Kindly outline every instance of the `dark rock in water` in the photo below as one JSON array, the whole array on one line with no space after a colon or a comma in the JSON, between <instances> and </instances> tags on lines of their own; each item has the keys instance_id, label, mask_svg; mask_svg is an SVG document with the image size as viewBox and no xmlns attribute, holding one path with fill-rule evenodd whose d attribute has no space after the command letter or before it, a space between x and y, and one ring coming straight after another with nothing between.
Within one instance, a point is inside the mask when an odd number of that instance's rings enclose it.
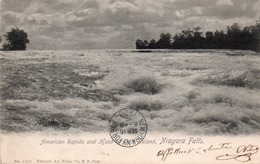
<instances>
[{"instance_id":1,"label":"dark rock in water","mask_svg":"<svg viewBox=\"0 0 260 164\"><path fill-rule=\"evenodd\" d=\"M135 50L137 51L132 51L132 52L145 53L150 53L154 51L150 50Z\"/></svg>"},{"instance_id":2,"label":"dark rock in water","mask_svg":"<svg viewBox=\"0 0 260 164\"><path fill-rule=\"evenodd\" d=\"M240 52L235 52L233 53L226 53L226 55L231 56L245 56L245 54Z\"/></svg>"},{"instance_id":3,"label":"dark rock in water","mask_svg":"<svg viewBox=\"0 0 260 164\"><path fill-rule=\"evenodd\" d=\"M66 130L69 130L67 129L71 128L71 124L66 122L61 124L63 125L59 128Z\"/></svg>"},{"instance_id":4,"label":"dark rock in water","mask_svg":"<svg viewBox=\"0 0 260 164\"><path fill-rule=\"evenodd\" d=\"M59 113L53 113L55 114L51 114L48 116L44 116L39 118L38 124L44 127L50 127L56 129L63 130L67 130L71 128L72 127L74 127L73 122L74 122L73 119L63 114Z\"/></svg>"},{"instance_id":5,"label":"dark rock in water","mask_svg":"<svg viewBox=\"0 0 260 164\"><path fill-rule=\"evenodd\" d=\"M46 125L46 126L57 127L59 126L59 124L58 120L52 119L53 120L49 120Z\"/></svg>"},{"instance_id":6,"label":"dark rock in water","mask_svg":"<svg viewBox=\"0 0 260 164\"><path fill-rule=\"evenodd\" d=\"M123 54L121 53L115 53L112 55L117 56L121 56Z\"/></svg>"}]
</instances>

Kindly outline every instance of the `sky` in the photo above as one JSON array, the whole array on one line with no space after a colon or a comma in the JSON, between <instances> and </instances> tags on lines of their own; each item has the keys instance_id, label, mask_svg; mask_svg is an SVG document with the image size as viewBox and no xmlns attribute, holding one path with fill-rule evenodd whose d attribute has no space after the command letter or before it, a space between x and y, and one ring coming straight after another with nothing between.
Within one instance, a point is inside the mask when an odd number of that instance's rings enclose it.
<instances>
[{"instance_id":1,"label":"sky","mask_svg":"<svg viewBox=\"0 0 260 164\"><path fill-rule=\"evenodd\" d=\"M3 35L10 30L17 27L27 32L30 40L30 44L27 49L36 50L74 50L97 49L128 49L135 48L135 42L137 39L148 40L154 39L158 40L161 33L169 32L173 35L185 29L192 28L200 25L202 31L206 31L225 30L227 26L231 26L234 23L239 23L242 27L256 24L255 21L260 19L260 0L0 0L0 34L3 39L1 44L5 43Z\"/></svg>"}]
</instances>

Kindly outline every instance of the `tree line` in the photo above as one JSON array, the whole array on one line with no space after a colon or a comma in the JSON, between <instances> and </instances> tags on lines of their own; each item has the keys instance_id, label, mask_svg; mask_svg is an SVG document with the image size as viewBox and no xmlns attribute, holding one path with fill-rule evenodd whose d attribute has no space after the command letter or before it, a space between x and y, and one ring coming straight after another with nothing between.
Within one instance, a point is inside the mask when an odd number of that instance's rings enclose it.
<instances>
[{"instance_id":1,"label":"tree line","mask_svg":"<svg viewBox=\"0 0 260 164\"><path fill-rule=\"evenodd\" d=\"M182 30L182 32L178 33L173 36L169 33L161 33L159 40L152 39L151 41L136 39L136 49L230 49L247 50L251 50L255 51L260 52L260 22L256 22L256 25L252 25L247 27L241 28L239 24L235 22L232 26L228 26L225 31L221 31L217 30L213 32L212 31L208 31L204 33L200 31L201 29L199 26L192 29L188 28L187 30Z\"/></svg>"}]
</instances>

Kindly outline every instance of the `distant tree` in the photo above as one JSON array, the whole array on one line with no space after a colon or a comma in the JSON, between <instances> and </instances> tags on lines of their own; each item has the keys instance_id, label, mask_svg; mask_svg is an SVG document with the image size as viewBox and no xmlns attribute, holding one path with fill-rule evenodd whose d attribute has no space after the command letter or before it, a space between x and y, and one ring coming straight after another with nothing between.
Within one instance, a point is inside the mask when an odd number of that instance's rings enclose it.
<instances>
[{"instance_id":1,"label":"distant tree","mask_svg":"<svg viewBox=\"0 0 260 164\"><path fill-rule=\"evenodd\" d=\"M3 44L3 50L26 50L26 44L29 44L30 42L28 38L28 36L26 32L23 31L25 30L21 30L17 28L15 30L13 27L9 33L8 31L6 35L4 35L6 38L7 43Z\"/></svg>"},{"instance_id":2,"label":"distant tree","mask_svg":"<svg viewBox=\"0 0 260 164\"><path fill-rule=\"evenodd\" d=\"M192 41L193 47L191 48L198 49L203 48L204 44L204 41L203 34L204 33L200 32L201 27L198 26L193 29L194 31L194 35Z\"/></svg>"},{"instance_id":3,"label":"distant tree","mask_svg":"<svg viewBox=\"0 0 260 164\"><path fill-rule=\"evenodd\" d=\"M182 49L195 49L202 48L203 42L202 44L203 40L204 42L203 33L198 30L202 29L198 26L193 29L188 28L187 30L181 30L183 31L179 34L177 34L173 37L174 41L172 45L173 48Z\"/></svg>"},{"instance_id":4,"label":"distant tree","mask_svg":"<svg viewBox=\"0 0 260 164\"><path fill-rule=\"evenodd\" d=\"M148 45L149 49L156 49L157 48L157 44L155 39L152 39L149 43L149 47Z\"/></svg>"},{"instance_id":5,"label":"distant tree","mask_svg":"<svg viewBox=\"0 0 260 164\"><path fill-rule=\"evenodd\" d=\"M160 38L157 43L158 48L164 49L168 49L171 48L172 42L171 44L172 37L170 33L161 33Z\"/></svg>"},{"instance_id":6,"label":"distant tree","mask_svg":"<svg viewBox=\"0 0 260 164\"><path fill-rule=\"evenodd\" d=\"M205 37L205 42L204 47L207 48L211 49L215 48L213 41L214 43L214 33L212 31L208 31L205 33L206 39Z\"/></svg>"},{"instance_id":7,"label":"distant tree","mask_svg":"<svg viewBox=\"0 0 260 164\"><path fill-rule=\"evenodd\" d=\"M208 40L212 40L214 37L213 32L211 31L207 31L206 33L206 37Z\"/></svg>"},{"instance_id":8,"label":"distant tree","mask_svg":"<svg viewBox=\"0 0 260 164\"><path fill-rule=\"evenodd\" d=\"M255 26L251 26L252 41L253 49L254 50L258 52L260 52L260 21L258 21Z\"/></svg>"},{"instance_id":9,"label":"distant tree","mask_svg":"<svg viewBox=\"0 0 260 164\"><path fill-rule=\"evenodd\" d=\"M238 23L234 23L233 25L229 27L228 25L227 29L227 33L228 45L229 47L227 48L234 49L241 49L243 45L242 30L240 29L240 25Z\"/></svg>"},{"instance_id":10,"label":"distant tree","mask_svg":"<svg viewBox=\"0 0 260 164\"><path fill-rule=\"evenodd\" d=\"M185 38L184 37L182 34L175 34L173 38L173 42L172 47L174 49L182 49L183 43Z\"/></svg>"},{"instance_id":11,"label":"distant tree","mask_svg":"<svg viewBox=\"0 0 260 164\"><path fill-rule=\"evenodd\" d=\"M144 42L142 40L138 39L136 41L136 49L143 49L144 47Z\"/></svg>"},{"instance_id":12,"label":"distant tree","mask_svg":"<svg viewBox=\"0 0 260 164\"><path fill-rule=\"evenodd\" d=\"M148 41L146 40L143 41L144 46L143 49L147 49L149 45Z\"/></svg>"},{"instance_id":13,"label":"distant tree","mask_svg":"<svg viewBox=\"0 0 260 164\"><path fill-rule=\"evenodd\" d=\"M3 49L3 50L8 51L6 50L11 50L11 46L10 43L5 43L2 45Z\"/></svg>"},{"instance_id":14,"label":"distant tree","mask_svg":"<svg viewBox=\"0 0 260 164\"><path fill-rule=\"evenodd\" d=\"M224 31L220 31L216 30L214 33L214 43L213 43L215 47L213 48L220 49L227 49L228 47L229 46L227 41L228 41L226 33Z\"/></svg>"}]
</instances>

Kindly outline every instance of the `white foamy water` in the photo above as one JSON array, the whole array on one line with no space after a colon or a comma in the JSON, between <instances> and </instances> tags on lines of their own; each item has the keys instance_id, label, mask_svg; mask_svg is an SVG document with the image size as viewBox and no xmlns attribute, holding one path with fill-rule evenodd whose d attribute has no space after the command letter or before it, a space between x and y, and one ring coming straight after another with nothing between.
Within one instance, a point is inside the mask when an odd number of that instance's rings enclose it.
<instances>
[{"instance_id":1,"label":"white foamy water","mask_svg":"<svg viewBox=\"0 0 260 164\"><path fill-rule=\"evenodd\" d=\"M227 56L225 51L177 51L173 52L159 51L148 53L132 52L128 50L90 50L88 51L36 51L14 52L1 52L1 78L0 82L1 90L1 130L5 132L17 132L59 130L70 133L89 132L102 132L107 131L108 122L114 113L120 109L130 107L141 112L147 120L149 131L156 132L179 132L197 134L259 134L260 130L260 57L249 52L244 52L246 56ZM153 88L147 78L153 79L159 87L158 92L149 94ZM128 84L137 79L136 87L128 88Z\"/></svg>"}]
</instances>

